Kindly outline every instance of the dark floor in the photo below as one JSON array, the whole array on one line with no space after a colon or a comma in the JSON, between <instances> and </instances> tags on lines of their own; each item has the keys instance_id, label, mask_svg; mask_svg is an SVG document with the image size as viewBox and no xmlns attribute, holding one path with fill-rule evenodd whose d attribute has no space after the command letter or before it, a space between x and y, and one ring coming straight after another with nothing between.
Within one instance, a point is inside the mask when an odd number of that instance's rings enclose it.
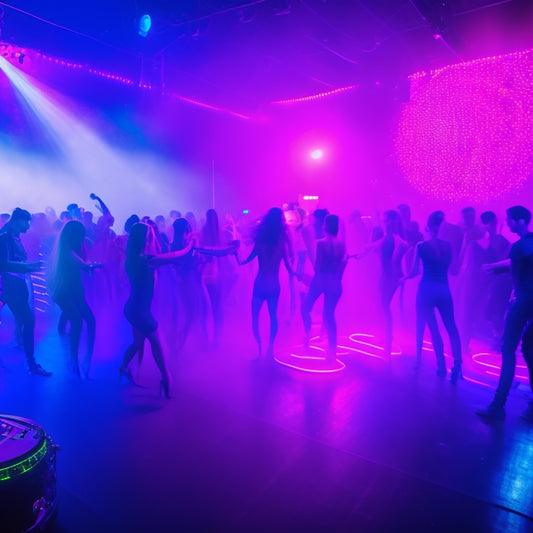
<instances>
[{"instance_id":1,"label":"dark floor","mask_svg":"<svg viewBox=\"0 0 533 533\"><path fill-rule=\"evenodd\" d=\"M416 373L408 348L388 361L370 346L368 356L347 338L342 339L344 370L329 374L307 373L264 360L256 361L246 321L238 339L226 339L221 350L190 349L178 359L170 357L174 380L171 400L159 397L157 373L148 352L141 371L142 388L119 382L117 368L129 335L122 323L112 327L114 341L102 342L102 328L93 366L94 380L80 382L65 370L65 342L42 318L37 347L38 360L55 372L50 379L27 375L21 351L11 347L12 325L8 315L0 328L0 412L31 418L40 423L61 447L57 464L61 501L53 531L58 533L107 532L242 532L304 531L309 532L490 532L533 531L533 426L518 417L530 398L529 387L524 383L513 389L505 423L485 424L473 411L490 402L495 379L491 356L468 356L464 379L455 387L435 374L431 352L426 352L424 366ZM281 327L278 353L285 357L290 353L291 328Z\"/></svg>"}]
</instances>

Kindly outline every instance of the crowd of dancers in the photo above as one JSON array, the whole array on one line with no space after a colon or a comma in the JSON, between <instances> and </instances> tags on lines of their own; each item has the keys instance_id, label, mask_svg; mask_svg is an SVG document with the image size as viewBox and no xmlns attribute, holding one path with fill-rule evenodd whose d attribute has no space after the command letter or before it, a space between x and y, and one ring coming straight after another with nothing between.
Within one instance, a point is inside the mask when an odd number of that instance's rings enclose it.
<instances>
[{"instance_id":1,"label":"crowd of dancers","mask_svg":"<svg viewBox=\"0 0 533 533\"><path fill-rule=\"evenodd\" d=\"M439 330L436 309L448 334L453 360L450 379L454 385L462 378L462 353L468 351L472 336L483 335L486 341L501 345L502 369L493 403L477 412L482 417L497 420L505 419L505 405L514 377L519 342L531 376L533 369L533 233L529 233L530 211L521 205L508 208L506 214L507 227L519 239L513 244L498 232L498 217L491 211L482 212L478 222L474 207L462 209L462 224L449 223L441 210L428 215L425 238L406 204L385 212L379 224L354 211L345 225L338 216L320 208L309 213L295 203L270 209L262 218L239 225L228 215L221 225L216 211L210 208L200 229L193 213L170 212L169 218L129 216L121 236L113 232L114 218L102 199L91 193L100 214L95 224L92 213L72 203L58 218L52 208L33 215L21 208L0 217L1 305L7 305L15 318L17 340L24 350L30 373L49 377L51 373L36 362L34 352L35 307L48 299L62 309L58 327L60 334L69 329L69 368L77 377L89 377L97 322L86 297L86 288L111 302L123 304L124 314L132 329L132 338L119 366L119 376L136 383L130 364L135 357L142 358L146 339L161 377L160 391L170 397L171 379L153 310L156 286L168 288L167 314L178 317L174 322L175 350L182 350L196 322L206 339L209 314L214 345L221 341L225 303L234 286L239 266L258 260L251 301L252 330L260 357L273 358L278 326L278 305L281 292L280 271L282 262L287 272L291 313L300 312L305 346L309 346L314 303L323 295L322 322L328 338L326 363L336 360L337 340L336 308L343 291L343 274L350 259L359 263L372 254L379 264L379 298L382 315L384 352L391 355L393 339L393 299L399 291L400 309L404 306L406 280L421 275L415 299L416 365L420 365L425 327L429 329L436 358L437 376L447 376L442 336ZM270 322L268 343L264 351L260 330L260 312L266 301ZM87 337L86 357L80 362L79 351L84 323ZM245 246L250 250L244 260L239 253ZM528 417L533 419L533 402Z\"/></svg>"}]
</instances>

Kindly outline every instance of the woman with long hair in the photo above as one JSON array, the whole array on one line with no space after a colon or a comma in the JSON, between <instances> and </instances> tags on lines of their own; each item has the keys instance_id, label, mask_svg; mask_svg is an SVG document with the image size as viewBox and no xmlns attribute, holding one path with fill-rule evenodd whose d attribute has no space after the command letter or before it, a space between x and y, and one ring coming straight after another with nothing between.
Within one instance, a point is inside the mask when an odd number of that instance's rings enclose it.
<instances>
[{"instance_id":1,"label":"woman with long hair","mask_svg":"<svg viewBox=\"0 0 533 533\"><path fill-rule=\"evenodd\" d=\"M380 258L381 270L379 282L379 295L381 307L383 313L385 329L384 334L384 354L390 357L392 351L393 329L393 316L391 308L392 301L398 287L403 276L402 265L402 261L405 254L408 249L408 244L400 237L400 216L398 212L394 210L386 210L383 216L384 231L382 236L372 242L363 254L357 254L353 257L361 258L371 251L377 252Z\"/></svg>"},{"instance_id":2,"label":"woman with long hair","mask_svg":"<svg viewBox=\"0 0 533 533\"><path fill-rule=\"evenodd\" d=\"M195 318L200 318L201 325L204 330L204 335L207 335L206 328L204 297L204 289L200 269L202 260L192 249L175 264L177 278L178 300L182 305L177 318L181 318L177 336L177 347L178 351L183 349ZM191 224L184 218L176 218L173 223L173 239L170 246L172 251L184 250L191 240L193 234Z\"/></svg>"},{"instance_id":3,"label":"woman with long hair","mask_svg":"<svg viewBox=\"0 0 533 533\"><path fill-rule=\"evenodd\" d=\"M424 267L416 298L416 363L420 365L422 352L424 331L426 323L430 330L433 346L437 361L437 375L446 376L447 371L445 361L443 343L436 319L434 308L438 309L449 336L454 365L451 371L451 381L454 385L462 376L461 369L462 360L460 339L454 316L454 306L448 282L448 272L452 263L452 249L451 244L438 238L439 227L444 220L444 213L440 211L435 211L428 216L427 227L429 234L429 240L417 243L415 254L411 271L404 279L412 278L420 272L420 263Z\"/></svg>"},{"instance_id":4,"label":"woman with long hair","mask_svg":"<svg viewBox=\"0 0 533 533\"><path fill-rule=\"evenodd\" d=\"M277 310L280 292L279 270L282 259L290 275L295 275L288 260L288 232L283 212L280 208L275 207L270 209L258 226L253 249L246 260L242 262L237 258L239 264L243 265L257 257L259 266L253 289L252 304L252 328L254 337L257 343L259 356L262 356L262 343L259 328L259 316L262 305L266 300L270 318L270 332L269 343L266 354L273 358L274 348L274 342L278 328Z\"/></svg>"},{"instance_id":5,"label":"woman with long hair","mask_svg":"<svg viewBox=\"0 0 533 533\"><path fill-rule=\"evenodd\" d=\"M98 264L85 261L84 242L86 231L84 225L78 220L70 220L63 227L58 239L50 280L50 292L54 301L59 305L66 320L70 322L70 358L69 367L79 377L88 377L90 368L95 339L95 317L86 300L84 287L82 281L82 271L92 271ZM87 355L81 370L79 363L79 348L83 322L87 325Z\"/></svg>"},{"instance_id":6,"label":"woman with long hair","mask_svg":"<svg viewBox=\"0 0 533 533\"><path fill-rule=\"evenodd\" d=\"M153 229L148 224L137 223L131 229L127 245L125 267L130 283L130 295L124 307L124 313L133 330L133 341L124 353L122 364L119 369L120 375L134 382L131 372L128 366L137 352L142 349L145 339L149 340L155 362L161 374L160 392L168 398L170 397L170 376L165 361L159 337L157 332L158 324L150 311L154 293L154 272L156 268L166 264L174 263L189 252L193 244L192 240L183 250L162 254L151 255L147 253L155 239Z\"/></svg>"},{"instance_id":7,"label":"woman with long hair","mask_svg":"<svg viewBox=\"0 0 533 533\"><path fill-rule=\"evenodd\" d=\"M315 273L312 279L306 299L303 301L301 310L305 331L305 343L308 344L311 327L311 311L314 304L320 295L324 293L324 306L323 315L328 335L328 345L327 360L333 362L336 358L337 336L337 327L334 313L342 292L342 276L347 263L347 259L345 243L338 238L339 226L339 217L335 215L328 215L325 220L324 229L325 234L324 238L317 241L316 248Z\"/></svg>"},{"instance_id":8,"label":"woman with long hair","mask_svg":"<svg viewBox=\"0 0 533 533\"><path fill-rule=\"evenodd\" d=\"M213 335L215 346L219 341L222 333L223 317L223 282L221 268L221 260L216 256L207 257L203 266L202 275L203 282L208 296L213 322ZM200 245L207 247L219 247L221 244L221 240L218 215L214 209L208 209L206 213L206 221L200 233Z\"/></svg>"}]
</instances>

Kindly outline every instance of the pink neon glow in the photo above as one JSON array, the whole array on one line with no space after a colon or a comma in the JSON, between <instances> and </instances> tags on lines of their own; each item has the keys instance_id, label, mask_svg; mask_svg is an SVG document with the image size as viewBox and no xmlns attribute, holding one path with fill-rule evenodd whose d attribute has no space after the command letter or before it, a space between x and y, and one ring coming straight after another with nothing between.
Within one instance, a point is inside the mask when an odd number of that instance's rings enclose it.
<instances>
[{"instance_id":1,"label":"pink neon glow","mask_svg":"<svg viewBox=\"0 0 533 533\"><path fill-rule=\"evenodd\" d=\"M358 337L375 338L374 335L358 333L354 333L349 336L350 341L366 346L367 346L376 350L384 351L384 347L377 344L365 342L357 338ZM393 348L390 355L401 355L401 351L397 348ZM366 353L365 351L361 353ZM370 353L367 355L371 355Z\"/></svg>"},{"instance_id":2,"label":"pink neon glow","mask_svg":"<svg viewBox=\"0 0 533 533\"><path fill-rule=\"evenodd\" d=\"M495 56L449 66L427 73L418 73L411 76L411 101L403 106L395 139L397 158L406 179L417 189L431 197L443 200L488 201L523 185L533 171L533 161L531 157L531 140L533 133L533 87L529 75L533 68L533 49L502 56Z\"/></svg>"},{"instance_id":3,"label":"pink neon glow","mask_svg":"<svg viewBox=\"0 0 533 533\"><path fill-rule=\"evenodd\" d=\"M274 358L277 363L293 369L311 373L321 373L319 374L340 372L345 368L345 364L341 361L337 359L333 362L329 362L323 357L307 357L294 354L292 350L287 355L276 354ZM303 345L295 348L303 348Z\"/></svg>"},{"instance_id":4,"label":"pink neon glow","mask_svg":"<svg viewBox=\"0 0 533 533\"><path fill-rule=\"evenodd\" d=\"M342 87L328 91L302 97L283 100L275 101L271 103L277 105L282 105L299 103L312 101L320 99L351 90L360 86L356 85L352 85L350 86Z\"/></svg>"},{"instance_id":5,"label":"pink neon glow","mask_svg":"<svg viewBox=\"0 0 533 533\"><path fill-rule=\"evenodd\" d=\"M484 372L487 374L499 377L501 369L501 355L495 353L483 352L481 353L477 353L472 356L472 361L477 365L484 367ZM516 372L515 379L521 382L528 383L529 378L526 364L516 364ZM483 359L489 359L487 361Z\"/></svg>"},{"instance_id":6,"label":"pink neon glow","mask_svg":"<svg viewBox=\"0 0 533 533\"><path fill-rule=\"evenodd\" d=\"M324 155L322 150L320 149L314 149L316 150L312 150L310 154L310 157L315 160L321 159L323 156Z\"/></svg>"}]
</instances>

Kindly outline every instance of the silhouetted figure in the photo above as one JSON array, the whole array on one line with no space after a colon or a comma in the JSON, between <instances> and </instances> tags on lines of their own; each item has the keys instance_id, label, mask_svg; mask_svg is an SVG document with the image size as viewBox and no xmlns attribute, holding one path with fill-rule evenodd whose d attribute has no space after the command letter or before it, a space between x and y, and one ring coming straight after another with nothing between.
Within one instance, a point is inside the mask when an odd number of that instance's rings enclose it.
<instances>
[{"instance_id":1,"label":"silhouetted figure","mask_svg":"<svg viewBox=\"0 0 533 533\"><path fill-rule=\"evenodd\" d=\"M270 318L270 331L269 344L266 352L268 357L273 357L274 351L274 342L278 328L277 310L280 293L279 269L282 259L289 274L293 273L288 260L288 232L284 218L283 211L279 208L275 207L270 209L258 226L253 249L247 259L242 262L237 258L240 265L245 264L257 257L259 265L258 272L254 284L252 300L252 326L253 334L258 346L258 355L262 356L262 343L259 328L259 316L262 305L266 300Z\"/></svg>"},{"instance_id":2,"label":"silhouetted figure","mask_svg":"<svg viewBox=\"0 0 533 533\"><path fill-rule=\"evenodd\" d=\"M95 339L95 318L86 300L84 287L82 281L82 271L91 271L98 265L94 263L90 264L84 260L84 242L86 231L82 223L77 220L71 220L65 224L59 236L50 285L51 294L53 299L61 309L63 318L70 323L70 356L69 367L73 373L79 377L88 378L90 369ZM87 348L85 361L80 369L79 358L79 348L82 330L84 321L87 329Z\"/></svg>"},{"instance_id":3,"label":"silhouetted figure","mask_svg":"<svg viewBox=\"0 0 533 533\"><path fill-rule=\"evenodd\" d=\"M93 220L93 213L90 211L84 211L82 221L85 227L86 231L86 238L91 246L94 242L96 237L97 227Z\"/></svg>"},{"instance_id":4,"label":"silhouetted figure","mask_svg":"<svg viewBox=\"0 0 533 533\"><path fill-rule=\"evenodd\" d=\"M167 253L170 249L170 242L168 236L166 232L166 224L164 216L160 215L155 217L155 222L157 226L159 235L158 239L160 243L162 253Z\"/></svg>"},{"instance_id":5,"label":"silhouetted figure","mask_svg":"<svg viewBox=\"0 0 533 533\"><path fill-rule=\"evenodd\" d=\"M221 268L221 263L219 257L207 256L203 267L202 276L203 282L206 288L213 320L214 334L214 344L218 344L222 334L223 320L223 282ZM209 209L206 213L206 220L200 234L200 245L203 247L221 247L221 239L218 215L214 209Z\"/></svg>"},{"instance_id":6,"label":"silhouetted figure","mask_svg":"<svg viewBox=\"0 0 533 533\"><path fill-rule=\"evenodd\" d=\"M148 255L146 251L155 238L151 227L143 223L136 223L131 229L127 245L125 268L130 282L130 295L125 305L124 314L132 326L133 334L133 343L126 349L120 369L120 376L124 376L133 382L133 377L128 366L135 355L143 347L145 338L149 340L155 362L161 374L160 392L165 394L168 399L170 395L170 377L165 362L160 341L157 332L158 325L151 311L151 307L154 291L154 272L155 268L174 262L188 253L192 247L192 241L182 250L165 254Z\"/></svg>"},{"instance_id":7,"label":"silhouetted figure","mask_svg":"<svg viewBox=\"0 0 533 533\"><path fill-rule=\"evenodd\" d=\"M28 263L26 252L20 238L20 234L26 232L30 226L31 216L29 212L17 207L13 212L9 221L2 229L0 233L0 272L2 276L2 298L14 315L17 326L21 328L24 350L30 373L45 376L52 375L36 363L34 356L34 339L35 317L29 303L30 293L28 288L29 278L29 273L39 271L41 267L41 262Z\"/></svg>"},{"instance_id":8,"label":"silhouetted figure","mask_svg":"<svg viewBox=\"0 0 533 533\"><path fill-rule=\"evenodd\" d=\"M337 336L337 327L335 317L335 310L342 293L342 277L347 261L345 243L338 239L339 219L337 215L328 215L324 221L325 238L317 241L316 250L315 273L310 285L308 293L301 310L305 332L305 344L308 345L311 326L311 311L314 304L321 294L324 294L324 304L323 317L326 325L328 336L328 343L327 360L331 362L336 360Z\"/></svg>"},{"instance_id":9,"label":"silhouetted figure","mask_svg":"<svg viewBox=\"0 0 533 533\"><path fill-rule=\"evenodd\" d=\"M452 261L449 270L449 274L455 276L459 273L461 264L461 252L463 241L463 237L464 233L462 228L458 225L447 222L449 221L444 220L439 229L439 238L450 243L452 252Z\"/></svg>"},{"instance_id":10,"label":"silhouetted figure","mask_svg":"<svg viewBox=\"0 0 533 533\"><path fill-rule=\"evenodd\" d=\"M197 222L195 216L193 212L187 212L184 217L190 225L193 233L197 232ZM180 215L179 219L182 216Z\"/></svg>"},{"instance_id":11,"label":"silhouetted figure","mask_svg":"<svg viewBox=\"0 0 533 533\"><path fill-rule=\"evenodd\" d=\"M512 290L512 280L510 272L502 273L496 276L488 275L484 272L485 279L484 318L489 327L489 331L485 332L488 337L498 343L498 350L501 345L501 337L503 330L505 312L508 305ZM486 247L484 247L484 254L483 263L488 264L502 261L509 257L509 253L511 244L504 236L498 233L498 219L494 212L488 211L481 214L480 218L487 232L487 238ZM482 247L486 244L482 242Z\"/></svg>"},{"instance_id":12,"label":"silhouetted figure","mask_svg":"<svg viewBox=\"0 0 533 533\"><path fill-rule=\"evenodd\" d=\"M529 210L522 206L513 206L507 210L507 224L512 233L519 235L520 239L512 245L509 255L509 259L499 262L485 265L486 270L493 273L510 268L513 281L514 297L509 306L505 320L502 345L502 366L498 386L493 400L486 409L478 410L477 415L494 420L505 420L505 404L515 375L516 359L516 351L528 322L533 319L533 233L529 232L528 226L532 215ZM530 347L530 331L526 340L526 351L523 355L526 357L531 381L533 377Z\"/></svg>"},{"instance_id":13,"label":"silhouetted figure","mask_svg":"<svg viewBox=\"0 0 533 533\"><path fill-rule=\"evenodd\" d=\"M454 316L453 302L448 282L448 271L452 262L452 244L438 238L439 228L444 219L444 213L440 211L435 211L428 217L427 227L430 237L428 241L420 242L416 247L412 270L405 279L417 276L422 262L423 271L416 298L416 354L417 366L421 361L424 331L426 323L430 330L433 346L437 361L437 374L444 377L447 371L445 362L443 342L438 328L434 308L438 309L449 336L454 364L451 373L451 380L454 385L462 376L461 370L462 360L460 339Z\"/></svg>"},{"instance_id":14,"label":"silhouetted figure","mask_svg":"<svg viewBox=\"0 0 533 533\"><path fill-rule=\"evenodd\" d=\"M4 227L10 219L11 215L8 213L3 213L1 214L0 215L0 229Z\"/></svg>"},{"instance_id":15,"label":"silhouetted figure","mask_svg":"<svg viewBox=\"0 0 533 533\"><path fill-rule=\"evenodd\" d=\"M177 276L177 297L180 308L178 315L178 323L177 346L179 352L183 349L195 319L199 319L205 336L207 335L205 330L206 324L203 314L205 310L201 269L202 258L192 249L174 264ZM172 252L185 249L192 238L192 229L188 221L184 218L178 218L172 223L174 232L171 247Z\"/></svg>"},{"instance_id":16,"label":"silhouetted figure","mask_svg":"<svg viewBox=\"0 0 533 533\"><path fill-rule=\"evenodd\" d=\"M389 210L384 213L384 221L385 231L383 236L379 239L375 241L368 247L367 252L374 251L379 254L381 265L381 273L379 284L380 300L385 322L384 350L386 355L390 356L392 349L393 325L393 319L391 307L392 300L403 276L402 265L403 258L408 248L407 243L399 236L400 220L399 213L393 210Z\"/></svg>"},{"instance_id":17,"label":"silhouetted figure","mask_svg":"<svg viewBox=\"0 0 533 533\"><path fill-rule=\"evenodd\" d=\"M67 210L71 215L73 220L75 220L82 221L83 217L82 209L76 203L72 203L67 206Z\"/></svg>"},{"instance_id":18,"label":"silhouetted figure","mask_svg":"<svg viewBox=\"0 0 533 533\"><path fill-rule=\"evenodd\" d=\"M59 218L53 224L53 229L57 232L59 232L65 223L72 219L72 214L68 211L62 211Z\"/></svg>"}]
</instances>

